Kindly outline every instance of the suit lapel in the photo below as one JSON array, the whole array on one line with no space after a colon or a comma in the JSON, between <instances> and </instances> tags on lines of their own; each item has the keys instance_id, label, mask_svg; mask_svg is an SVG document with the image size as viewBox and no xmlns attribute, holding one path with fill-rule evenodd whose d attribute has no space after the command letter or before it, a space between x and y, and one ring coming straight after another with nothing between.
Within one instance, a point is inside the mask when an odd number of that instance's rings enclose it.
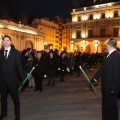
<instances>
[{"instance_id":1,"label":"suit lapel","mask_svg":"<svg viewBox=\"0 0 120 120\"><path fill-rule=\"evenodd\" d=\"M4 56L4 49L2 49L2 56L3 60L6 60Z\"/></svg>"},{"instance_id":2,"label":"suit lapel","mask_svg":"<svg viewBox=\"0 0 120 120\"><path fill-rule=\"evenodd\" d=\"M116 50L112 52L108 57L111 57L116 51Z\"/></svg>"},{"instance_id":3,"label":"suit lapel","mask_svg":"<svg viewBox=\"0 0 120 120\"><path fill-rule=\"evenodd\" d=\"M110 58L116 51L116 50L112 52L106 59Z\"/></svg>"}]
</instances>

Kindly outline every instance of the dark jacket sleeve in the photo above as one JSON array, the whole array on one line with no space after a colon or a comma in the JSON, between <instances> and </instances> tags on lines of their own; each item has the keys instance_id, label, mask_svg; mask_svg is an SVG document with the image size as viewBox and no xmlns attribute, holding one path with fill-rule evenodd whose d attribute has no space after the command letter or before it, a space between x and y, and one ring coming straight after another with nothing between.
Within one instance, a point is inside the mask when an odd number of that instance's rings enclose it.
<instances>
[{"instance_id":1,"label":"dark jacket sleeve","mask_svg":"<svg viewBox=\"0 0 120 120\"><path fill-rule=\"evenodd\" d=\"M111 88L112 90L116 90L117 89L120 82L120 55L118 55L116 59L113 59L113 60L112 64L113 62L112 67L112 72L113 76Z\"/></svg>"},{"instance_id":2,"label":"dark jacket sleeve","mask_svg":"<svg viewBox=\"0 0 120 120\"><path fill-rule=\"evenodd\" d=\"M18 71L19 74L22 81L25 79L25 74L22 67L21 56L19 52L17 50L16 53L16 63Z\"/></svg>"},{"instance_id":3,"label":"dark jacket sleeve","mask_svg":"<svg viewBox=\"0 0 120 120\"><path fill-rule=\"evenodd\" d=\"M96 79L97 80L101 77L102 73L102 67L99 68L99 69L93 77L92 79Z\"/></svg>"}]
</instances>

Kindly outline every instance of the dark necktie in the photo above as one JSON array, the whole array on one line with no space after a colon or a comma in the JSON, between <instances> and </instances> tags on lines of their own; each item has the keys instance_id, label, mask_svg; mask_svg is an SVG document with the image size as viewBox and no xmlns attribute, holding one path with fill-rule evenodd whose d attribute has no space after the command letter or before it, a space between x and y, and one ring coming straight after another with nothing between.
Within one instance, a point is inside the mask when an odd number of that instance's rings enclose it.
<instances>
[{"instance_id":1,"label":"dark necktie","mask_svg":"<svg viewBox=\"0 0 120 120\"><path fill-rule=\"evenodd\" d=\"M4 56L6 60L7 58L7 54L8 50L5 50L5 55Z\"/></svg>"}]
</instances>

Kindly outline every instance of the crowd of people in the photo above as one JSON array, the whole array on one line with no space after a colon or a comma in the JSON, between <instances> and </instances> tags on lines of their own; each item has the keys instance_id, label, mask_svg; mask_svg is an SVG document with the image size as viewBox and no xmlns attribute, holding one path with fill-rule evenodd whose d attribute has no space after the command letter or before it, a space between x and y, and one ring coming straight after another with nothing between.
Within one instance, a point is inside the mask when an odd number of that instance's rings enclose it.
<instances>
[{"instance_id":1,"label":"crowd of people","mask_svg":"<svg viewBox=\"0 0 120 120\"><path fill-rule=\"evenodd\" d=\"M95 82L101 77L102 83L101 81L102 93L102 120L118 120L118 116L117 97L120 96L120 50L116 48L117 44L117 41L113 39L109 39L106 46L108 53L94 53L90 54L85 52L81 53L80 51L72 53L67 53L65 50L60 53L57 49L53 51L53 50L48 51L50 52L41 51L37 51L30 48L25 49L21 53L10 44L12 44L11 37L7 35L5 35L2 39L2 43L3 47L0 51L0 83L1 105L1 111L0 120L3 120L6 116L7 118L7 96L9 92L11 96L14 104L14 106L15 120L20 120L20 106L18 89L19 85L18 83L18 79L19 77L22 83L28 78L28 79L23 87L23 91L26 87L35 87L35 91L37 91L42 92L43 88L42 87L43 78L46 77L48 78L48 86L52 85L53 88L55 85L55 78L59 78L61 82L64 82L66 73L70 74L68 75L74 74L78 77L80 77L80 72L81 72L79 67L82 66L83 69L87 68L90 72L94 68L99 67L99 69L90 81L89 85ZM30 73L33 68L33 67L35 68L31 75Z\"/></svg>"},{"instance_id":2,"label":"crowd of people","mask_svg":"<svg viewBox=\"0 0 120 120\"><path fill-rule=\"evenodd\" d=\"M82 53L79 51L72 53L67 53L65 50L60 53L59 52L57 49L53 51L53 50L48 51L50 52L42 51L37 51L30 48L26 49L21 52L21 56L23 68L25 73L28 74L34 66L35 68L35 69L28 79L28 82L25 84L29 87L35 87L35 90L33 91L37 91L42 92L43 88L42 87L42 82L44 77L47 77L48 79L48 86L51 85L54 87L55 83L55 79L59 77L60 81L65 81L65 74L70 74L68 75L75 74L76 74L77 77L80 77L80 71L81 73L79 66L83 66L81 67L86 68L90 71L94 68L99 67L103 61L106 55L106 53L94 53L90 54L85 52L83 53Z\"/></svg>"}]
</instances>

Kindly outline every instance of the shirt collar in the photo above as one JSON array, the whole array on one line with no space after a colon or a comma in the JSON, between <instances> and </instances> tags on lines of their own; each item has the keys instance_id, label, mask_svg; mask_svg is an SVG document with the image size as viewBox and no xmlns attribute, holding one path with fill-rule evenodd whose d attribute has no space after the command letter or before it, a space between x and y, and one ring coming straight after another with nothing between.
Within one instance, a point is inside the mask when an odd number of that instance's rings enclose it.
<instances>
[{"instance_id":1,"label":"shirt collar","mask_svg":"<svg viewBox=\"0 0 120 120\"><path fill-rule=\"evenodd\" d=\"M10 51L11 47L8 48L4 50L6 50Z\"/></svg>"},{"instance_id":2,"label":"shirt collar","mask_svg":"<svg viewBox=\"0 0 120 120\"><path fill-rule=\"evenodd\" d=\"M115 48L113 51L112 49L109 53L109 55L116 50Z\"/></svg>"}]
</instances>

